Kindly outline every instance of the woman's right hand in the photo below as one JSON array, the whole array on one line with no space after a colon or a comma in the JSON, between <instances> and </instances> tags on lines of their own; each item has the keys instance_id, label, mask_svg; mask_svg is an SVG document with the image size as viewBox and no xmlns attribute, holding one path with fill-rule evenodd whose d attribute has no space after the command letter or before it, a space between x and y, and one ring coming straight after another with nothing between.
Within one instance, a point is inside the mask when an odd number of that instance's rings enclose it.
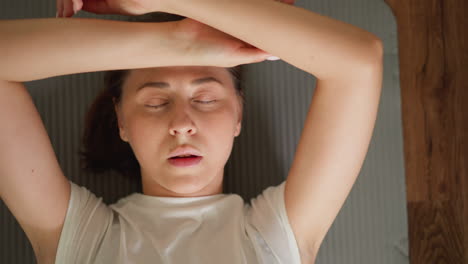
<instances>
[{"instance_id":1,"label":"woman's right hand","mask_svg":"<svg viewBox=\"0 0 468 264\"><path fill-rule=\"evenodd\" d=\"M190 18L186 18L179 21L174 34L178 40L183 42L188 43L184 56L187 56L189 65L193 65L223 67L234 67L239 65L259 62L263 61L272 56L272 55L247 43L232 36L200 22Z\"/></svg>"}]
</instances>

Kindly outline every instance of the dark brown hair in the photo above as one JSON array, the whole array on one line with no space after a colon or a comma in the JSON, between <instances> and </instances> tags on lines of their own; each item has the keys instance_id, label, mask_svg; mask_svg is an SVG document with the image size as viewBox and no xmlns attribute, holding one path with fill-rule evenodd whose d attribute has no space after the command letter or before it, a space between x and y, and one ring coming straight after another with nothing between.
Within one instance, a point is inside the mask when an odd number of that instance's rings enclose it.
<instances>
[{"instance_id":1,"label":"dark brown hair","mask_svg":"<svg viewBox=\"0 0 468 264\"><path fill-rule=\"evenodd\" d=\"M104 87L97 96L91 105L85 117L85 125L82 140L82 145L79 151L81 168L88 172L97 173L101 173L112 170L117 172L138 182L141 182L140 168L139 164L129 144L120 138L116 115L113 100L117 103L121 101L122 86L126 78L129 74L131 70L118 70L106 71L104 74ZM134 22L165 22L181 20L187 18L178 15L160 12L156 12L138 16L130 17L127 21ZM244 106L244 95L241 75L242 71L241 65L226 69L231 76L239 99Z\"/></svg>"}]
</instances>

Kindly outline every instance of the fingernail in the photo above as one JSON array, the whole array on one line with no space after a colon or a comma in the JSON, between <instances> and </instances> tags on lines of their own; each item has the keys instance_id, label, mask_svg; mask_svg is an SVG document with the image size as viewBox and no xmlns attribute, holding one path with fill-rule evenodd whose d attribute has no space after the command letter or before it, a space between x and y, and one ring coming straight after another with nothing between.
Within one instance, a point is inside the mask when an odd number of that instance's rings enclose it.
<instances>
[{"instance_id":1,"label":"fingernail","mask_svg":"<svg viewBox=\"0 0 468 264\"><path fill-rule=\"evenodd\" d=\"M280 60L280 58L275 56L271 56L266 59L272 61L276 60Z\"/></svg>"}]
</instances>

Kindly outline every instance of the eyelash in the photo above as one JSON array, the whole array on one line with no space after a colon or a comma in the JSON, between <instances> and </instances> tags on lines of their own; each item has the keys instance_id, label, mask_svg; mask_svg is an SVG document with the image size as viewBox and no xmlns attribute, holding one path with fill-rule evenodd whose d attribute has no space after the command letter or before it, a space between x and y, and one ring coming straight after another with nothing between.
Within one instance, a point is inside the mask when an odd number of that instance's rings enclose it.
<instances>
[{"instance_id":1,"label":"eyelash","mask_svg":"<svg viewBox=\"0 0 468 264\"><path fill-rule=\"evenodd\" d=\"M199 102L203 104L208 104L216 102L218 100L204 101L197 100L194 102ZM159 108L167 104L167 103L164 104L155 106L149 105L145 105L145 106L153 108Z\"/></svg>"}]
</instances>

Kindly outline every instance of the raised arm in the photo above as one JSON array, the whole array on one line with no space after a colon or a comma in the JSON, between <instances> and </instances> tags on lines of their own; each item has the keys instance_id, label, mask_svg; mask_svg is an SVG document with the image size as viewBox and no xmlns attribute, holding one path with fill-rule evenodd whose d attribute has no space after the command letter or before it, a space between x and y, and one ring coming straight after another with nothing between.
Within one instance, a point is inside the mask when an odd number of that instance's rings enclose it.
<instances>
[{"instance_id":1,"label":"raised arm","mask_svg":"<svg viewBox=\"0 0 468 264\"><path fill-rule=\"evenodd\" d=\"M316 86L292 165L286 180L284 197L287 214L297 242L303 263L314 263L322 242L348 195L359 173L368 149L376 118L382 83L383 59L383 47L381 41L375 35L352 25L297 7L269 0L173 0L166 11L193 18L221 30L255 46L317 77Z\"/></svg>"},{"instance_id":2,"label":"raised arm","mask_svg":"<svg viewBox=\"0 0 468 264\"><path fill-rule=\"evenodd\" d=\"M378 58L382 48L381 42L377 36L365 30L347 23L324 16L299 7L271 0L192 0L188 1L173 0L165 2L164 11L192 18L215 28L253 45L305 71L314 75L317 79L324 80L354 76L361 73L362 69L379 62Z\"/></svg>"},{"instance_id":3,"label":"raised arm","mask_svg":"<svg viewBox=\"0 0 468 264\"><path fill-rule=\"evenodd\" d=\"M69 18L43 18L39 19L0 20L0 80L20 82L37 80L61 75L108 70L180 65L182 57L180 51L180 46L186 43L177 42L171 37L176 22L150 23L142 23L93 19Z\"/></svg>"},{"instance_id":4,"label":"raised arm","mask_svg":"<svg viewBox=\"0 0 468 264\"><path fill-rule=\"evenodd\" d=\"M122 68L145 67L149 61L153 67L157 61L163 64L178 62L176 54L171 53L175 45L162 45L169 42L165 32L172 27L171 23L142 25L110 21L87 19L26 19L20 20L0 21L0 122L1 126L0 135L0 197L17 220L30 241L38 263L54 263L58 245L70 198L71 187L58 162L42 121L30 95L22 82L66 74ZM151 61L150 54L159 60ZM152 26L152 31L143 28Z\"/></svg>"}]
</instances>

